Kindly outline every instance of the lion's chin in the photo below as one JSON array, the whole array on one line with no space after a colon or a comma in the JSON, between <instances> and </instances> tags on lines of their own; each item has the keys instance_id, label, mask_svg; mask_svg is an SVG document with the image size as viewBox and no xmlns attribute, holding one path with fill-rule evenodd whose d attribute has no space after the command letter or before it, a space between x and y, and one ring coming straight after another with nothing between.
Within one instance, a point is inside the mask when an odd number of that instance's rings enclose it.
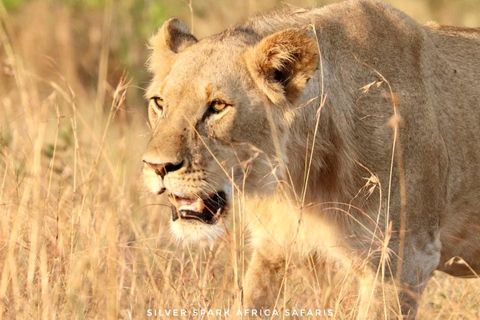
<instances>
[{"instance_id":1,"label":"lion's chin","mask_svg":"<svg viewBox=\"0 0 480 320\"><path fill-rule=\"evenodd\" d=\"M209 244L220 238L224 237L226 233L225 224L222 218L214 224L207 224L199 221L183 220L170 221L170 227L172 234L177 241L185 243L198 244Z\"/></svg>"}]
</instances>

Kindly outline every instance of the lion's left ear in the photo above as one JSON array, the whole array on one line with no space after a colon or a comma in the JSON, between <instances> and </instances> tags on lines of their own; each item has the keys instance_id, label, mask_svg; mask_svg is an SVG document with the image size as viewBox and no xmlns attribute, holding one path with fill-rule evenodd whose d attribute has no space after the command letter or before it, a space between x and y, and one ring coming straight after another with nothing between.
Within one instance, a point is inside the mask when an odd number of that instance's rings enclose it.
<instances>
[{"instance_id":1,"label":"lion's left ear","mask_svg":"<svg viewBox=\"0 0 480 320\"><path fill-rule=\"evenodd\" d=\"M257 85L265 92L271 102L275 104L280 104L286 102L294 103L298 98L317 68L318 60L318 48L315 39L309 36L302 31L297 29L289 29L272 34L265 38L258 44L254 47L246 51L244 58L248 69Z\"/></svg>"}]
</instances>

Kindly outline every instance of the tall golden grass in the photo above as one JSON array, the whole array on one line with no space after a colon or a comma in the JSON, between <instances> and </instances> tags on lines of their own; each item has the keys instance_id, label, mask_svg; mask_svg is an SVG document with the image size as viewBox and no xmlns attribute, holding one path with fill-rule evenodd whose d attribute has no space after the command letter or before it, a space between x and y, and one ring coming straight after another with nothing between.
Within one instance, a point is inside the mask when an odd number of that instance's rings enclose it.
<instances>
[{"instance_id":1,"label":"tall golden grass","mask_svg":"<svg viewBox=\"0 0 480 320\"><path fill-rule=\"evenodd\" d=\"M23 13L9 13L0 2L0 56L2 65L0 82L0 318L17 319L145 319L148 309L231 309L235 299L240 295L249 255L248 240L243 223L237 224L229 237L210 247L179 246L170 236L168 226L170 211L163 198L149 195L143 185L141 175L141 156L149 134L143 106L135 106L145 84L126 74L111 50L115 29L112 19L116 3L110 0L105 2L105 8L84 20L94 19L100 33L85 34L101 48L94 52L78 52L77 42L86 40L72 37L71 29L76 28L72 13L62 6L52 11L52 6L40 1L31 1ZM337 319L348 319L354 316L356 303L355 278L347 272L336 272L336 265L320 269L311 262L306 264L290 261L283 289L283 304L304 308L333 308ZM462 280L438 274L431 280L421 301L418 319L480 319L480 279ZM193 3L186 1L179 14L191 19L202 35L219 27L217 22L209 29L206 16L198 17L188 6ZM277 4L273 0L262 5L246 0L241 16ZM225 4L213 10L222 22L235 15ZM95 66L92 79L85 80L78 71L82 63ZM192 6L211 8L214 1L199 1ZM140 56L146 57L146 47L142 47ZM304 1L303 6L316 4Z\"/></svg>"}]
</instances>

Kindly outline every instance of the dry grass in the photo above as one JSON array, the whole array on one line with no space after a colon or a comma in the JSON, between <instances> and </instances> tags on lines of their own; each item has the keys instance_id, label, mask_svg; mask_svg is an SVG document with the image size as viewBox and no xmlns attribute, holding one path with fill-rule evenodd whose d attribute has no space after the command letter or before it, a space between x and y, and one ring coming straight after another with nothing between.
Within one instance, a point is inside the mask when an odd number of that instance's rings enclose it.
<instances>
[{"instance_id":1,"label":"dry grass","mask_svg":"<svg viewBox=\"0 0 480 320\"><path fill-rule=\"evenodd\" d=\"M52 58L31 54L40 47L48 53L48 44L56 43L37 30L41 40L18 35L18 20L13 21L0 3L0 33L2 66L0 83L0 318L36 319L109 318L141 319L147 317L147 309L229 309L240 292L249 254L243 224L237 225L229 238L210 248L202 248L179 246L171 239L168 229L170 209L162 205L163 200L149 195L142 186L141 171L141 155L148 138L145 112L125 101L125 91L142 93L137 87L121 79L121 71L113 81L107 73L109 64L116 63L108 57L109 37L104 35L99 41L106 48L98 53L94 95L82 80L72 75L78 67L71 45L73 40L62 34L54 36L65 41ZM337 319L348 319L352 317L356 303L354 278L347 273L336 273L331 265L323 272L292 261L283 289L285 304L303 308L334 308ZM420 306L419 319L478 319L480 315L480 279L462 280L437 274L428 285ZM111 32L109 21L111 12L109 8L99 22L106 25L102 32ZM59 15L59 21L70 23L68 15ZM47 10L37 0L35 10ZM202 31L202 19L197 26Z\"/></svg>"}]
</instances>

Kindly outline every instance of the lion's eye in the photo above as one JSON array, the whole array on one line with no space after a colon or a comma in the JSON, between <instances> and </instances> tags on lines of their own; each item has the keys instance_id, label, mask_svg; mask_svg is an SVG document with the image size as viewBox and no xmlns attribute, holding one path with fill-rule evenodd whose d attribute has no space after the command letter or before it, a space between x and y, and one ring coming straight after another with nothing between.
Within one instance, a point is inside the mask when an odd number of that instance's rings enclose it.
<instances>
[{"instance_id":1,"label":"lion's eye","mask_svg":"<svg viewBox=\"0 0 480 320\"><path fill-rule=\"evenodd\" d=\"M224 110L224 109L229 105L224 102L220 101L212 101L210 105L210 109L216 112L220 112Z\"/></svg>"},{"instance_id":2,"label":"lion's eye","mask_svg":"<svg viewBox=\"0 0 480 320\"><path fill-rule=\"evenodd\" d=\"M160 97L152 97L151 99L154 103L156 108L161 111L163 112L163 104L164 102L162 98Z\"/></svg>"}]
</instances>

